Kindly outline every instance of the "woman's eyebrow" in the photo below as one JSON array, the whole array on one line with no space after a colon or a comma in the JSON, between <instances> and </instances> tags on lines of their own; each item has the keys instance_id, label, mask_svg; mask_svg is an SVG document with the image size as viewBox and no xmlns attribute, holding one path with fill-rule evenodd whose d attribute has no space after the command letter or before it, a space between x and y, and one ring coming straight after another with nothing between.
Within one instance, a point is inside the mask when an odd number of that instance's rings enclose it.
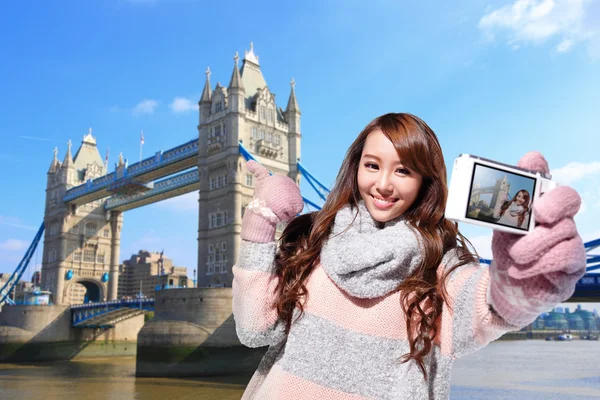
<instances>
[{"instance_id":1,"label":"woman's eyebrow","mask_svg":"<svg viewBox=\"0 0 600 400\"><path fill-rule=\"evenodd\" d=\"M382 161L381 160L378 156L372 154L368 154L368 153L363 155L363 158L370 158L374 159L378 161ZM394 163L396 165L400 165L404 166L404 162L403 164L401 160L399 160Z\"/></svg>"}]
</instances>

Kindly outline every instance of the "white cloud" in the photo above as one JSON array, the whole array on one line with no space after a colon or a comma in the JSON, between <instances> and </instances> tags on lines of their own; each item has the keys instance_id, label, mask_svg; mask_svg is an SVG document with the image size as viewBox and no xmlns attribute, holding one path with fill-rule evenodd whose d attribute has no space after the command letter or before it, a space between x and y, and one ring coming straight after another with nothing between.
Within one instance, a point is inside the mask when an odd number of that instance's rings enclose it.
<instances>
[{"instance_id":1,"label":"white cloud","mask_svg":"<svg viewBox=\"0 0 600 400\"><path fill-rule=\"evenodd\" d=\"M22 219L18 218L19 217L5 216L1 216L0 214L0 225L4 225L16 228L33 231L36 231L38 228L23 223Z\"/></svg>"},{"instance_id":2,"label":"white cloud","mask_svg":"<svg viewBox=\"0 0 600 400\"><path fill-rule=\"evenodd\" d=\"M600 173L600 161L596 161L588 163L575 162L571 162L564 166L551 171L552 179L564 185L570 185L578 181L593 175Z\"/></svg>"},{"instance_id":3,"label":"white cloud","mask_svg":"<svg viewBox=\"0 0 600 400\"><path fill-rule=\"evenodd\" d=\"M132 111L133 115L138 116L144 114L153 114L156 109L158 106L158 102L154 100L150 99L144 99L135 106Z\"/></svg>"},{"instance_id":4,"label":"white cloud","mask_svg":"<svg viewBox=\"0 0 600 400\"><path fill-rule=\"evenodd\" d=\"M29 245L30 244L26 241L17 239L9 239L3 242L0 242L0 250L11 251L21 251L26 249Z\"/></svg>"},{"instance_id":5,"label":"white cloud","mask_svg":"<svg viewBox=\"0 0 600 400\"><path fill-rule=\"evenodd\" d=\"M189 193L169 199L157 203L159 206L182 212L198 212L198 191L194 191Z\"/></svg>"},{"instance_id":6,"label":"white cloud","mask_svg":"<svg viewBox=\"0 0 600 400\"><path fill-rule=\"evenodd\" d=\"M590 0L517 0L512 4L503 6L488 13L481 18L478 25L480 29L489 40L494 40L496 35L507 33L507 45L516 50L526 44L540 44L555 39L558 43L555 47L555 51L563 53L567 52L580 42L587 43L590 55L594 58L600 37L598 31L596 10L592 9L597 6Z\"/></svg>"},{"instance_id":7,"label":"white cloud","mask_svg":"<svg viewBox=\"0 0 600 400\"><path fill-rule=\"evenodd\" d=\"M190 111L198 110L198 104L193 101L189 99L182 97L176 97L170 105L170 107L174 113L182 113Z\"/></svg>"},{"instance_id":8,"label":"white cloud","mask_svg":"<svg viewBox=\"0 0 600 400\"><path fill-rule=\"evenodd\" d=\"M556 48L557 52L565 52L569 51L574 44L573 40L569 39L564 39Z\"/></svg>"}]
</instances>

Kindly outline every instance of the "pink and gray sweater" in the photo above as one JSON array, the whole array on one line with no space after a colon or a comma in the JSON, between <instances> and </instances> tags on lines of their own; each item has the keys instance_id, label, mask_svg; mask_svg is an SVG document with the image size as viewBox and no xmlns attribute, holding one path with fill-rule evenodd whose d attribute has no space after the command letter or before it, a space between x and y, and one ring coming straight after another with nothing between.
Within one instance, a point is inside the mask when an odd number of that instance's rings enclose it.
<instances>
[{"instance_id":1,"label":"pink and gray sweater","mask_svg":"<svg viewBox=\"0 0 600 400\"><path fill-rule=\"evenodd\" d=\"M250 347L270 346L258 369L249 383L242 399L328 399L332 400L393 399L448 399L450 392L450 372L454 360L481 348L507 331L516 330L530 323L540 314L571 295L579 275L564 275L564 281L553 284L546 280L524 279L517 285L509 279L506 271L494 264L489 267L473 264L462 265L450 275L447 286L450 303L444 305L432 351L425 360L428 377L427 381L414 361L400 363L401 356L409 352L405 315L400 304L400 292L394 289L420 262L420 247L414 233L401 218L379 229L369 216L364 204L360 204L358 216L348 207L337 214L332 234L321 252L321 262L312 272L306 283L308 294L304 306L304 314L293 323L287 336L274 306L277 278L274 272L274 260L277 249L276 242L258 243L242 240L239 263L233 267L233 309L238 337L243 344ZM458 263L456 249L445 254L438 268L438 275Z\"/></svg>"}]
</instances>

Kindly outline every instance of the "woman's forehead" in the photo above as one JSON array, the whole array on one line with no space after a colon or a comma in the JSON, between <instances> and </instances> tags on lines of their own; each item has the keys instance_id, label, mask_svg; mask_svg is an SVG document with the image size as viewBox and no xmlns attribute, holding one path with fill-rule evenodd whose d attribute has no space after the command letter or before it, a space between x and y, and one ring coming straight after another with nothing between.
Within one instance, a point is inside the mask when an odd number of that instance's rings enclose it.
<instances>
[{"instance_id":1,"label":"woman's forehead","mask_svg":"<svg viewBox=\"0 0 600 400\"><path fill-rule=\"evenodd\" d=\"M396 148L390 140L381 130L377 129L368 135L362 152L363 157L370 157L382 160L389 161L400 162L400 157Z\"/></svg>"}]
</instances>

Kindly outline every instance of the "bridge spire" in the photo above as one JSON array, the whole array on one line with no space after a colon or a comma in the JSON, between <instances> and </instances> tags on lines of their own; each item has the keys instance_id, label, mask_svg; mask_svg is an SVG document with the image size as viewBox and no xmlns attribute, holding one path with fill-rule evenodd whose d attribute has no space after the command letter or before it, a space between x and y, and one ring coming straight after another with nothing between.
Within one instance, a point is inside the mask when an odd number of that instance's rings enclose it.
<instances>
[{"instance_id":1,"label":"bridge spire","mask_svg":"<svg viewBox=\"0 0 600 400\"><path fill-rule=\"evenodd\" d=\"M67 153L63 162L62 166L65 167L70 167L73 165L73 161L71 153L71 149L72 143L70 139L67 144L68 146Z\"/></svg>"},{"instance_id":2,"label":"bridge spire","mask_svg":"<svg viewBox=\"0 0 600 400\"><path fill-rule=\"evenodd\" d=\"M240 76L239 69L239 56L237 52L236 51L234 58L234 62L235 62L233 71L231 77L230 83L229 84L228 89L244 89L244 87Z\"/></svg>"},{"instance_id":3,"label":"bridge spire","mask_svg":"<svg viewBox=\"0 0 600 400\"><path fill-rule=\"evenodd\" d=\"M206 78L205 85L201 96L200 103L211 102L211 96L212 90L211 92L210 77L211 74L210 67L207 67L206 72L205 70Z\"/></svg>"},{"instance_id":4,"label":"bridge spire","mask_svg":"<svg viewBox=\"0 0 600 400\"><path fill-rule=\"evenodd\" d=\"M300 110L297 101L295 93L295 84L296 84L294 79L293 77L290 83L291 89L291 90L286 110L286 114L287 113L291 111L298 112L299 114Z\"/></svg>"},{"instance_id":5,"label":"bridge spire","mask_svg":"<svg viewBox=\"0 0 600 400\"><path fill-rule=\"evenodd\" d=\"M55 147L53 152L54 154L52 162L49 170L48 173L55 173L60 165L58 159L58 149L59 148Z\"/></svg>"}]
</instances>

